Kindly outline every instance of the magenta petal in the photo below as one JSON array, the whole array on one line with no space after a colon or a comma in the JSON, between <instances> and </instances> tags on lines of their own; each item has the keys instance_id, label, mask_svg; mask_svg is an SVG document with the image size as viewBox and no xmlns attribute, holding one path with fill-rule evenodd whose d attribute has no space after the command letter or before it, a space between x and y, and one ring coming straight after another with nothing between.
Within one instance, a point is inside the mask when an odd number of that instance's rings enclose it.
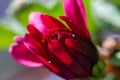
<instances>
[{"instance_id":1,"label":"magenta petal","mask_svg":"<svg viewBox=\"0 0 120 80\"><path fill-rule=\"evenodd\" d=\"M31 24L39 31L43 34L45 34L50 30L56 28L65 28L67 27L58 20L51 16L44 14L42 14L38 12L32 12L29 17L29 24Z\"/></svg>"},{"instance_id":2,"label":"magenta petal","mask_svg":"<svg viewBox=\"0 0 120 80\"><path fill-rule=\"evenodd\" d=\"M32 24L29 24L27 27L27 28L29 32L29 33L34 35L39 36L40 40L42 37L41 31L40 33Z\"/></svg>"},{"instance_id":3,"label":"magenta petal","mask_svg":"<svg viewBox=\"0 0 120 80\"><path fill-rule=\"evenodd\" d=\"M59 59L65 66L66 64L66 68L67 67L76 74L80 76L80 77L84 77L85 78L89 76L89 73L84 70L81 66L76 60L76 59L73 58L73 56L71 56L69 52L56 40L52 40L51 43L48 44L48 47L50 51L51 51L53 55L57 57L57 59Z\"/></svg>"},{"instance_id":4,"label":"magenta petal","mask_svg":"<svg viewBox=\"0 0 120 80\"><path fill-rule=\"evenodd\" d=\"M71 64L71 60L72 61L69 55L65 50L60 44L57 40L53 40L51 41L53 42L48 44L48 49L49 47L50 51L52 51L56 57L60 59L63 63L67 64Z\"/></svg>"},{"instance_id":5,"label":"magenta petal","mask_svg":"<svg viewBox=\"0 0 120 80\"><path fill-rule=\"evenodd\" d=\"M87 30L86 16L83 4L82 0L63 0L63 4L66 15L68 17L82 30L85 32L86 32L87 35L89 35L88 28Z\"/></svg>"},{"instance_id":6,"label":"magenta petal","mask_svg":"<svg viewBox=\"0 0 120 80\"><path fill-rule=\"evenodd\" d=\"M64 64L55 56L54 55L53 56L51 52L51 56L54 63L57 67L59 70L60 70L58 75L59 75L66 79L66 80L78 78L79 76L76 74L71 70Z\"/></svg>"},{"instance_id":7,"label":"magenta petal","mask_svg":"<svg viewBox=\"0 0 120 80\"><path fill-rule=\"evenodd\" d=\"M43 57L47 59L51 60L46 48L47 49L44 44L42 43L42 40L38 38L41 37L39 35L37 36L36 35L28 34L25 35L24 41L26 44L34 45L35 48L38 49L39 52L38 55L42 56ZM37 54L37 53L36 54Z\"/></svg>"},{"instance_id":8,"label":"magenta petal","mask_svg":"<svg viewBox=\"0 0 120 80\"><path fill-rule=\"evenodd\" d=\"M47 58L43 58L45 57L41 56L39 50L35 47L34 46L27 43L25 43L25 44L30 51L34 53L33 54L37 57L35 58L38 59L40 61L48 68L52 71L56 73L57 74L59 74L59 70L58 69L51 59L50 60Z\"/></svg>"},{"instance_id":9,"label":"magenta petal","mask_svg":"<svg viewBox=\"0 0 120 80\"><path fill-rule=\"evenodd\" d=\"M19 36L15 36L17 37L14 37L14 41L16 41L18 43L24 42L22 41L24 40L23 37Z\"/></svg>"},{"instance_id":10,"label":"magenta petal","mask_svg":"<svg viewBox=\"0 0 120 80\"><path fill-rule=\"evenodd\" d=\"M15 44L10 46L9 52L12 57L19 63L25 66L32 67L39 67L44 65L37 59L35 55L33 55L33 53L28 50L26 46L22 43L18 44Z\"/></svg>"},{"instance_id":11,"label":"magenta petal","mask_svg":"<svg viewBox=\"0 0 120 80\"><path fill-rule=\"evenodd\" d=\"M72 56L76 58L76 60L80 63L83 68L91 74L92 74L92 64L90 62L93 60L90 60L89 56L88 58L89 54L85 54L85 50L84 52L80 52L83 50L80 50L81 49L82 49L84 48L81 48L80 45L80 43L77 43L76 40L69 38L65 40L65 43L67 48L70 52ZM79 51L76 49L78 46L79 48L80 46L80 49L79 49ZM71 46L70 47L70 45L71 45ZM76 45L76 46L75 47L75 45ZM87 51L87 53L88 53L88 52ZM89 53L90 53L90 52L89 51Z\"/></svg>"},{"instance_id":12,"label":"magenta petal","mask_svg":"<svg viewBox=\"0 0 120 80\"><path fill-rule=\"evenodd\" d=\"M32 24L36 29L42 33L45 33L47 31L47 27L43 24L41 17L43 14L42 14L38 12L32 12L29 16L29 24Z\"/></svg>"},{"instance_id":13,"label":"magenta petal","mask_svg":"<svg viewBox=\"0 0 120 80\"><path fill-rule=\"evenodd\" d=\"M65 44L70 47L80 52L81 52L81 54L89 58L90 60L89 61L93 63L94 64L95 64L98 58L96 50L96 48L92 48L92 45L91 46L91 47L90 47L82 41L80 42L77 41L77 40L70 38L69 38L65 40Z\"/></svg>"},{"instance_id":14,"label":"magenta petal","mask_svg":"<svg viewBox=\"0 0 120 80\"><path fill-rule=\"evenodd\" d=\"M44 24L45 25L50 29L57 28L66 28L66 26L58 20L55 18L51 16L47 15L44 15L41 17Z\"/></svg>"},{"instance_id":15,"label":"magenta petal","mask_svg":"<svg viewBox=\"0 0 120 80\"><path fill-rule=\"evenodd\" d=\"M83 26L79 27L75 24L73 23L75 22L71 22L73 21L69 18L64 16L60 16L61 19L67 23L67 24L73 32L86 41L86 40L90 40L90 36L85 32L84 31L83 29L82 31L82 27Z\"/></svg>"}]
</instances>

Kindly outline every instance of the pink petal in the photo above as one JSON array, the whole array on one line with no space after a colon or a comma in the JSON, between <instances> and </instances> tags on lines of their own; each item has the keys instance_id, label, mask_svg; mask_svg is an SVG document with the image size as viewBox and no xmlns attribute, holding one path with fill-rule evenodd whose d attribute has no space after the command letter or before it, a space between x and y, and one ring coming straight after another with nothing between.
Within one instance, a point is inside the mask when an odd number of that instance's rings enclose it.
<instances>
[{"instance_id":1,"label":"pink petal","mask_svg":"<svg viewBox=\"0 0 120 80\"><path fill-rule=\"evenodd\" d=\"M65 40L65 44L70 47L80 52L81 52L81 54L89 58L90 60L89 61L93 63L95 63L96 62L98 58L96 50L96 48L91 48L92 46L93 45L89 46L85 43L83 41L79 42L77 40L70 38L69 38Z\"/></svg>"},{"instance_id":2,"label":"pink petal","mask_svg":"<svg viewBox=\"0 0 120 80\"><path fill-rule=\"evenodd\" d=\"M85 33L82 29L79 29L82 27L78 27L78 26L73 23L75 22L71 22L73 21L69 18L64 16L60 16L61 19L67 23L67 24L73 32L86 41L86 40L90 40L90 36Z\"/></svg>"},{"instance_id":3,"label":"pink petal","mask_svg":"<svg viewBox=\"0 0 120 80\"><path fill-rule=\"evenodd\" d=\"M48 46L50 50L54 53L54 55L66 64L71 64L71 58L68 53L66 53L64 49L57 40L52 40L52 43L49 43ZM62 53L62 54L61 55L61 53Z\"/></svg>"},{"instance_id":4,"label":"pink petal","mask_svg":"<svg viewBox=\"0 0 120 80\"><path fill-rule=\"evenodd\" d=\"M77 25L78 28L79 26L79 30L83 30L81 31L85 32L85 34L89 35L88 28L87 30L86 16L83 4L82 0L63 0L63 4L66 15L68 17Z\"/></svg>"},{"instance_id":5,"label":"pink petal","mask_svg":"<svg viewBox=\"0 0 120 80\"><path fill-rule=\"evenodd\" d=\"M14 41L16 41L18 43L22 43L24 39L22 39L24 38L20 36L16 36L15 38L14 36Z\"/></svg>"},{"instance_id":6,"label":"pink petal","mask_svg":"<svg viewBox=\"0 0 120 80\"><path fill-rule=\"evenodd\" d=\"M25 43L25 44L30 51L36 56L36 59L40 60L46 67L52 71L57 74L60 74L58 69L54 63L51 59L49 60L48 58L44 58L44 57L40 55L39 49L38 49L32 45L31 45L27 43Z\"/></svg>"},{"instance_id":7,"label":"pink petal","mask_svg":"<svg viewBox=\"0 0 120 80\"><path fill-rule=\"evenodd\" d=\"M25 37L24 42L27 44L34 45L34 47L38 49L39 53L38 54L43 57L50 60L50 57L47 51L47 49L45 45L44 44L46 43L42 43L42 41L43 40L39 39L39 34L38 36L31 34L26 34Z\"/></svg>"},{"instance_id":8,"label":"pink petal","mask_svg":"<svg viewBox=\"0 0 120 80\"><path fill-rule=\"evenodd\" d=\"M55 19L55 18L48 15L39 13L38 12L34 12L30 14L29 19L29 23L33 25L34 27L35 25L35 28L43 34L45 34L50 30L56 28L66 28L66 26L62 24L59 20Z\"/></svg>"},{"instance_id":9,"label":"pink petal","mask_svg":"<svg viewBox=\"0 0 120 80\"><path fill-rule=\"evenodd\" d=\"M30 23L27 27L28 30L30 34L36 35L37 36L41 39L42 38L42 34L31 24Z\"/></svg>"},{"instance_id":10,"label":"pink petal","mask_svg":"<svg viewBox=\"0 0 120 80\"><path fill-rule=\"evenodd\" d=\"M91 55L91 53L90 52L86 52L90 54L86 54L84 50L84 52L80 52L83 50L80 50L80 49L84 49L80 47L83 45L80 45L81 44L76 41L76 40L69 38L65 40L66 47L70 52L72 56L76 58L76 59L79 63L79 65L80 63L82 67L91 74L92 74L92 65L94 64L91 64L92 60L91 61L89 55ZM79 50L76 49L77 48L78 48L79 46ZM83 46L83 47L84 47L85 46Z\"/></svg>"},{"instance_id":11,"label":"pink petal","mask_svg":"<svg viewBox=\"0 0 120 80\"><path fill-rule=\"evenodd\" d=\"M50 52L44 52L47 51L47 46L46 49L42 47L44 47L44 45L42 45L40 40L34 36L37 36L33 34L26 34L23 40L25 41L22 41L19 43L15 45L12 45L9 51L12 57L19 63L26 66L32 67L36 67L43 66L44 63L44 66L48 67L49 69L59 75L60 75L59 71L51 59L51 58L48 53Z\"/></svg>"},{"instance_id":12,"label":"pink petal","mask_svg":"<svg viewBox=\"0 0 120 80\"><path fill-rule=\"evenodd\" d=\"M9 52L12 57L19 63L25 66L32 67L39 67L44 65L37 59L35 55L33 55L33 53L28 50L26 46L22 43L18 44L14 44L10 46Z\"/></svg>"},{"instance_id":13,"label":"pink petal","mask_svg":"<svg viewBox=\"0 0 120 80\"><path fill-rule=\"evenodd\" d=\"M66 28L66 26L58 20L55 18L51 16L47 15L43 15L42 18L42 20L45 26L46 25L49 29L56 28Z\"/></svg>"},{"instance_id":14,"label":"pink petal","mask_svg":"<svg viewBox=\"0 0 120 80\"><path fill-rule=\"evenodd\" d=\"M57 59L61 61L65 66L66 64L66 68L67 67L76 74L80 76L80 77L84 77L84 78L89 76L89 73L84 70L81 66L76 60L77 59L75 59L71 56L69 52L67 52L65 48L56 40L52 40L51 43L48 44L48 46L49 50L53 53L54 57L55 55Z\"/></svg>"},{"instance_id":15,"label":"pink petal","mask_svg":"<svg viewBox=\"0 0 120 80\"><path fill-rule=\"evenodd\" d=\"M59 70L60 75L59 73L59 75L67 80L71 79L75 79L79 77L76 73L73 72L75 71L70 70L67 66L60 61L56 56L52 55L54 53L51 53L51 56L54 63L57 67Z\"/></svg>"},{"instance_id":16,"label":"pink petal","mask_svg":"<svg viewBox=\"0 0 120 80\"><path fill-rule=\"evenodd\" d=\"M29 16L29 24L32 24L36 29L42 33L45 33L46 32L48 28L43 24L41 17L43 14L42 14L38 12L32 12Z\"/></svg>"}]
</instances>

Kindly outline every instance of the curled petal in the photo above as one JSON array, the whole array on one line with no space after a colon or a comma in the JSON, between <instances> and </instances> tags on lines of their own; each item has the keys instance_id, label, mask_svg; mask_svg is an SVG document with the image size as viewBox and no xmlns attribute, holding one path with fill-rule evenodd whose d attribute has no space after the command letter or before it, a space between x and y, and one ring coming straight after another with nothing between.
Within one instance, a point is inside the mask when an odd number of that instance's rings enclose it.
<instances>
[{"instance_id":1,"label":"curled petal","mask_svg":"<svg viewBox=\"0 0 120 80\"><path fill-rule=\"evenodd\" d=\"M96 50L96 48L91 48L87 46L84 42L78 42L77 40L70 38L69 38L65 40L65 44L70 47L78 51L83 55L87 57L87 58L91 60L88 61L92 62L93 66L95 64L98 58ZM91 44L91 46L92 46L92 45Z\"/></svg>"},{"instance_id":2,"label":"curled petal","mask_svg":"<svg viewBox=\"0 0 120 80\"><path fill-rule=\"evenodd\" d=\"M36 29L42 33L45 33L47 31L47 27L43 24L41 16L44 15L38 12L32 12L29 16L29 24L33 24L31 25L35 26Z\"/></svg>"},{"instance_id":3,"label":"curled petal","mask_svg":"<svg viewBox=\"0 0 120 80\"><path fill-rule=\"evenodd\" d=\"M86 40L90 40L90 36L85 32L83 31L85 30L79 29L83 26L79 27L75 24L74 23L70 18L64 16L60 16L61 19L67 23L67 24L73 32L86 41Z\"/></svg>"},{"instance_id":4,"label":"curled petal","mask_svg":"<svg viewBox=\"0 0 120 80\"><path fill-rule=\"evenodd\" d=\"M50 15L43 14L36 12L34 12L30 14L29 19L29 23L33 25L34 27L35 25L35 28L43 34L47 33L49 30L56 28L63 28L67 27L58 20L53 17L49 16Z\"/></svg>"},{"instance_id":5,"label":"curled petal","mask_svg":"<svg viewBox=\"0 0 120 80\"><path fill-rule=\"evenodd\" d=\"M44 48L44 45L42 44L40 39L36 38L36 35L32 34L25 34L25 35L24 39L23 44L29 52L28 53L28 54L25 53L23 54L27 56L32 55L30 57L37 59L38 62L42 62L44 65L45 66L47 67L51 70L57 74L59 74L59 70L57 68L54 64L55 63L50 63L52 62L51 57L49 54L49 52L47 52L47 48ZM28 51L22 50L26 52ZM31 61L33 61L32 59Z\"/></svg>"},{"instance_id":6,"label":"curled petal","mask_svg":"<svg viewBox=\"0 0 120 80\"><path fill-rule=\"evenodd\" d=\"M50 29L57 28L66 28L66 26L58 20L55 18L51 16L47 15L43 15L42 18L42 20L45 26L46 26Z\"/></svg>"},{"instance_id":7,"label":"curled petal","mask_svg":"<svg viewBox=\"0 0 120 80\"><path fill-rule=\"evenodd\" d=\"M52 43L49 43L48 46L50 50L54 53L54 55L62 61L63 61L63 63L67 64L71 64L71 59L69 55L65 50L60 44L57 40L52 40ZM54 46L53 44L54 42Z\"/></svg>"},{"instance_id":8,"label":"curled petal","mask_svg":"<svg viewBox=\"0 0 120 80\"><path fill-rule=\"evenodd\" d=\"M14 36L14 41L16 41L18 43L22 43L24 39L24 38L20 36L16 36L15 38Z\"/></svg>"},{"instance_id":9,"label":"curled petal","mask_svg":"<svg viewBox=\"0 0 120 80\"><path fill-rule=\"evenodd\" d=\"M35 55L33 55L33 53L28 50L26 46L22 43L18 44L15 44L10 46L9 52L12 57L19 63L25 66L32 67L39 67L44 65L37 59Z\"/></svg>"},{"instance_id":10,"label":"curled petal","mask_svg":"<svg viewBox=\"0 0 120 80\"><path fill-rule=\"evenodd\" d=\"M51 53L51 56L54 63L60 71L59 72L60 74L59 75L64 78L68 80L70 79L74 79L79 77L80 76L76 74L64 64L59 60L56 56L52 55L54 53Z\"/></svg>"},{"instance_id":11,"label":"curled petal","mask_svg":"<svg viewBox=\"0 0 120 80\"><path fill-rule=\"evenodd\" d=\"M87 34L89 37L89 32L88 32L86 20L86 16L83 4L83 1L82 3L83 0L63 0L63 4L66 15L68 17L77 25L78 28L79 26L79 30L81 30Z\"/></svg>"},{"instance_id":12,"label":"curled petal","mask_svg":"<svg viewBox=\"0 0 120 80\"><path fill-rule=\"evenodd\" d=\"M81 45L75 41L73 40L71 40L71 38L69 38L65 40L66 47L70 51L70 53L78 61L79 64L81 64L81 65L91 75L92 74L92 65L91 62L92 62L92 60L90 60L90 57L88 57L90 55L86 54L84 52L81 52L82 50L80 50L78 51L78 50L76 50L76 47L80 47L80 49L84 49L79 46L78 45ZM77 45L75 46L75 45ZM76 43L75 42L76 42ZM76 43L77 43L77 44Z\"/></svg>"},{"instance_id":13,"label":"curled petal","mask_svg":"<svg viewBox=\"0 0 120 80\"><path fill-rule=\"evenodd\" d=\"M25 44L30 51L34 53L33 54L37 57L36 58L42 62L45 66L55 73L59 75L61 74L58 72L60 72L56 66L53 62L53 61L43 57L42 55L41 57L39 50L35 47L32 45L25 43ZM52 62L52 63L51 64L51 62Z\"/></svg>"},{"instance_id":14,"label":"curled petal","mask_svg":"<svg viewBox=\"0 0 120 80\"><path fill-rule=\"evenodd\" d=\"M89 76L89 73L84 70L81 66L76 60L73 56L71 56L67 50L56 40L52 40L51 43L48 44L49 51L50 50L53 54L53 55L57 57L57 59L59 59L65 66L66 64L66 68L67 67L76 74L80 76L80 77L84 77L85 78Z\"/></svg>"},{"instance_id":15,"label":"curled petal","mask_svg":"<svg viewBox=\"0 0 120 80\"><path fill-rule=\"evenodd\" d=\"M46 43L42 43L42 41L43 40L39 39L39 34L36 38L36 35L28 34L26 34L24 38L24 42L31 45L35 45L33 46L37 48L39 52L38 55L39 55L45 58L50 60L50 57L47 51L47 48L43 48L45 47L44 44Z\"/></svg>"},{"instance_id":16,"label":"curled petal","mask_svg":"<svg viewBox=\"0 0 120 80\"><path fill-rule=\"evenodd\" d=\"M39 36L40 40L42 37L41 31L40 33L32 24L29 24L27 27L27 28L29 32L29 33L34 35Z\"/></svg>"}]
</instances>

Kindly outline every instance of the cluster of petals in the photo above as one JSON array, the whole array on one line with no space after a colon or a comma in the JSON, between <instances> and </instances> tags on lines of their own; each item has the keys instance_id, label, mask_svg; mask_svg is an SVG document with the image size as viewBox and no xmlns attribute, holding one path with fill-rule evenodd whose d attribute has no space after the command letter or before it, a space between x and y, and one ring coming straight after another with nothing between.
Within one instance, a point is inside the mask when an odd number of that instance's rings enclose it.
<instances>
[{"instance_id":1,"label":"cluster of petals","mask_svg":"<svg viewBox=\"0 0 120 80\"><path fill-rule=\"evenodd\" d=\"M23 37L19 36L18 36L13 39L17 42L16 43L11 45L9 51L11 56L19 63L26 66L31 67L38 67L45 66L50 70L60 76L66 79L86 78L87 78L90 76L92 76L92 69L94 65L95 64L96 64L98 58L96 49L93 43L92 42L87 28L85 11L83 5L82 0L63 0L64 12L65 10L66 16L60 16L61 21L49 15L40 13L38 12L32 12L29 17L29 23L27 27L28 31ZM61 22L62 21L66 23L66 25Z\"/></svg>"}]
</instances>

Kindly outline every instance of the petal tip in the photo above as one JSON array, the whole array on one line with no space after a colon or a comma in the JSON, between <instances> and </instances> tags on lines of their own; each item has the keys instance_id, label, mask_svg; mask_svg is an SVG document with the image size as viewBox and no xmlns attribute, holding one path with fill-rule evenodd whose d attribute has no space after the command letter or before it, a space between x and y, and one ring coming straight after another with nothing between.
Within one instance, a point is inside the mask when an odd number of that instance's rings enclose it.
<instances>
[{"instance_id":1,"label":"petal tip","mask_svg":"<svg viewBox=\"0 0 120 80\"><path fill-rule=\"evenodd\" d=\"M16 36L12 39L18 43L22 42L23 41L23 37L21 36Z\"/></svg>"},{"instance_id":2,"label":"petal tip","mask_svg":"<svg viewBox=\"0 0 120 80\"><path fill-rule=\"evenodd\" d=\"M33 22L36 18L40 17L41 13L37 12L33 12L29 14L29 22L30 24L32 20Z\"/></svg>"},{"instance_id":3,"label":"petal tip","mask_svg":"<svg viewBox=\"0 0 120 80\"><path fill-rule=\"evenodd\" d=\"M12 56L13 58L13 48L17 45L15 44L11 44L8 50L8 51L11 57Z\"/></svg>"}]
</instances>

